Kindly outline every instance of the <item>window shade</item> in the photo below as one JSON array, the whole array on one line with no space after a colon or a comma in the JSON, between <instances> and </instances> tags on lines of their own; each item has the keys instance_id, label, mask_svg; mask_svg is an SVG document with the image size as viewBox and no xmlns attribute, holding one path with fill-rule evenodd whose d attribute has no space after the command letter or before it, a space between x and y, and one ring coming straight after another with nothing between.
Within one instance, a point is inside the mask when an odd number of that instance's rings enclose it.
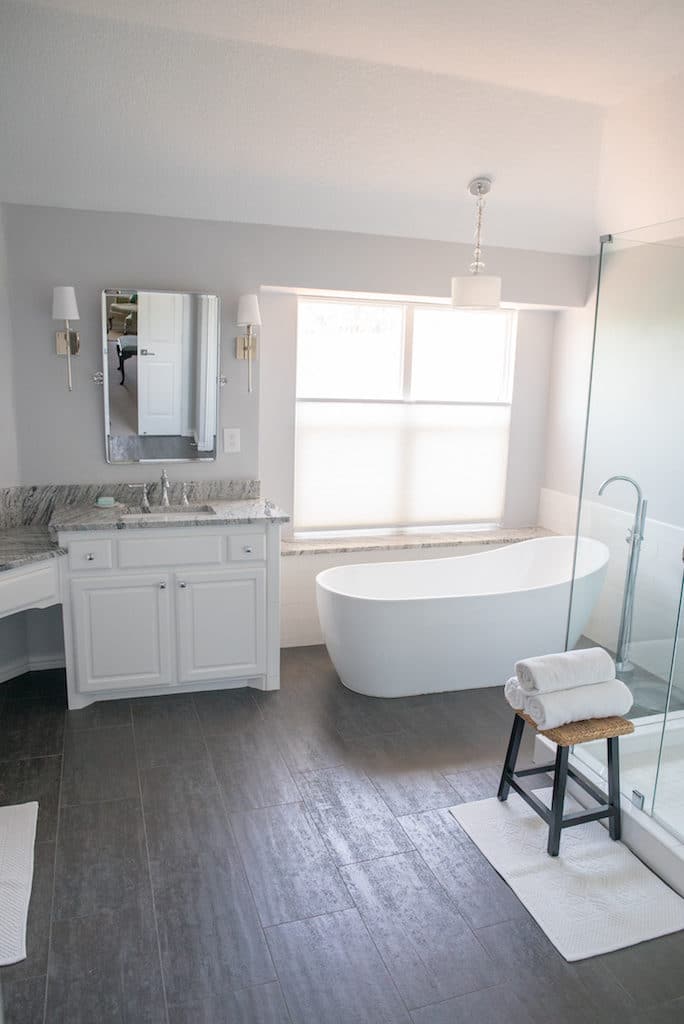
<instances>
[{"instance_id":1,"label":"window shade","mask_svg":"<svg viewBox=\"0 0 684 1024\"><path fill-rule=\"evenodd\" d=\"M294 520L298 531L335 530L366 527L417 526L499 520L503 512L510 412L508 406L462 406L317 402L298 404L296 419L295 483Z\"/></svg>"}]
</instances>

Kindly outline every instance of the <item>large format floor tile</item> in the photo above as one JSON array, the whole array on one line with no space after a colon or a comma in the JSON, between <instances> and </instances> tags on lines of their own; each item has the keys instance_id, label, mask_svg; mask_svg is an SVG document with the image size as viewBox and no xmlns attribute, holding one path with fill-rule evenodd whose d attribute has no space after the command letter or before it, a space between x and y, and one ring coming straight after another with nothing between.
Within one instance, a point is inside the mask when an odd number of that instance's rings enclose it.
<instances>
[{"instance_id":1,"label":"large format floor tile","mask_svg":"<svg viewBox=\"0 0 684 1024\"><path fill-rule=\"evenodd\" d=\"M348 910L279 926L267 930L268 939L292 1019L301 1024L409 1024L409 1016L393 982L356 910Z\"/></svg>"},{"instance_id":2,"label":"large format floor tile","mask_svg":"<svg viewBox=\"0 0 684 1024\"><path fill-rule=\"evenodd\" d=\"M232 814L231 820L254 893L263 926L301 919L350 907L352 903L340 876L321 838L301 804L288 804L259 810Z\"/></svg>"},{"instance_id":3,"label":"large format floor tile","mask_svg":"<svg viewBox=\"0 0 684 1024\"><path fill-rule=\"evenodd\" d=\"M282 690L268 693L245 689L95 704L79 712L66 712L63 672L33 673L0 687L0 804L39 801L38 836L25 961L0 970L6 1024L407 1024L679 1024L684 1018L683 932L575 965L565 962L447 810L450 805L493 795L512 720L498 688L380 700L352 693L341 685L323 647L282 651ZM521 759L530 755L532 731L527 729Z\"/></svg>"},{"instance_id":4,"label":"large format floor tile","mask_svg":"<svg viewBox=\"0 0 684 1024\"><path fill-rule=\"evenodd\" d=\"M407 1005L412 1008L493 985L501 978L501 972L459 913L456 903L447 895L418 853L413 852L347 866L341 869L355 903L379 951Z\"/></svg>"},{"instance_id":5,"label":"large format floor tile","mask_svg":"<svg viewBox=\"0 0 684 1024\"><path fill-rule=\"evenodd\" d=\"M337 864L346 864L401 852L411 847L411 842L369 779L360 772L344 767L311 772L298 775L298 785L309 814L326 842Z\"/></svg>"}]
</instances>

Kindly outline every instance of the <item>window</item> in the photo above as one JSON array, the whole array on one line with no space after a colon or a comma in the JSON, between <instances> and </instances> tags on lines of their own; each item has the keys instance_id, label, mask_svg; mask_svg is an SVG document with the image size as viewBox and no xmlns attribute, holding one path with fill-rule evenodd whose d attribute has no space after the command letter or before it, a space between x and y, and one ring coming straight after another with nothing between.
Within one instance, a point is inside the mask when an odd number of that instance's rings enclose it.
<instances>
[{"instance_id":1,"label":"window","mask_svg":"<svg viewBox=\"0 0 684 1024\"><path fill-rule=\"evenodd\" d=\"M504 311L463 311L414 303L301 298L298 305L294 527L296 532L437 526L500 521L503 509L507 462L514 345L514 314Z\"/></svg>"}]
</instances>

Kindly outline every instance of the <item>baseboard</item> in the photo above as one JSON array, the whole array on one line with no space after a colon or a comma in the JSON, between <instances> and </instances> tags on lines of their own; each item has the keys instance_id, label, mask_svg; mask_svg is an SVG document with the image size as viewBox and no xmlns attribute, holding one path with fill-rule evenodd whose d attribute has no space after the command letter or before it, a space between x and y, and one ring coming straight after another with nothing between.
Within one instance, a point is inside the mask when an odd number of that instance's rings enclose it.
<instances>
[{"instance_id":1,"label":"baseboard","mask_svg":"<svg viewBox=\"0 0 684 1024\"><path fill-rule=\"evenodd\" d=\"M65 658L63 653L49 655L33 656L23 656L0 665L0 684L15 678L28 672L52 670L65 667Z\"/></svg>"}]
</instances>

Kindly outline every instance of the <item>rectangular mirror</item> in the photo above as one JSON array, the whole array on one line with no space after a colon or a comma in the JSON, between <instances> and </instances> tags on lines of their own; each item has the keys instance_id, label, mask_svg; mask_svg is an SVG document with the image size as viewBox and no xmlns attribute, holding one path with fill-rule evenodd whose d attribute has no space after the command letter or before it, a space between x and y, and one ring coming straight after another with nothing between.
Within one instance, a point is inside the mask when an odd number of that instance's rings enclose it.
<instances>
[{"instance_id":1,"label":"rectangular mirror","mask_svg":"<svg viewBox=\"0 0 684 1024\"><path fill-rule=\"evenodd\" d=\"M111 463L190 461L213 461L216 457L218 417L220 303L218 296L200 293L129 289L105 289L102 294L104 411L106 460Z\"/></svg>"}]
</instances>

